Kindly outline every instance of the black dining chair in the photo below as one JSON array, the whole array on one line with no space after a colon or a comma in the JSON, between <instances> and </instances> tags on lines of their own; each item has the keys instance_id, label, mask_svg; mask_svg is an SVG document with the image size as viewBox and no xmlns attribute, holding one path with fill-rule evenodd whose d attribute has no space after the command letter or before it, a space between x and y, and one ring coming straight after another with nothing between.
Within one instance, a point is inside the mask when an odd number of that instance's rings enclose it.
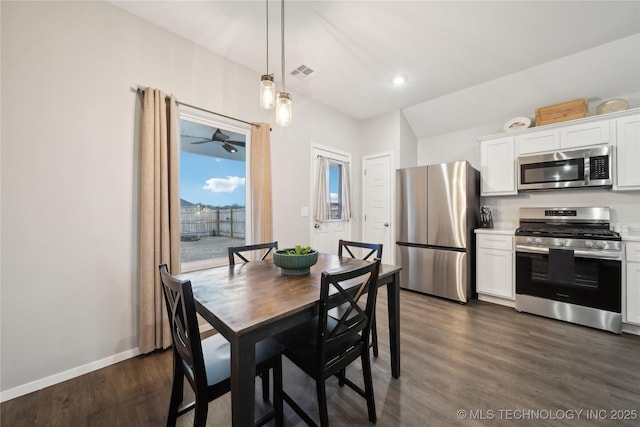
<instances>
[{"instance_id":1,"label":"black dining chair","mask_svg":"<svg viewBox=\"0 0 640 427\"><path fill-rule=\"evenodd\" d=\"M365 260L367 260L373 256L375 258L382 259L383 245L378 243L369 243L343 240L339 240L338 249L338 256L349 256L352 258L359 258ZM373 355L377 358L379 353L377 331L377 324L374 309L374 316L372 321L371 334L371 345L373 349ZM337 307L329 313L332 317L336 317L341 309L341 307ZM363 256L355 256L354 252L361 255Z\"/></svg>"},{"instance_id":2,"label":"black dining chair","mask_svg":"<svg viewBox=\"0 0 640 427\"><path fill-rule=\"evenodd\" d=\"M381 262L377 259L369 264L349 271L330 273L326 272L322 273L318 316L281 333L273 337L285 347L284 354L288 358L315 381L319 409L320 427L329 426L325 381L335 375L339 378L339 386L347 385L367 400L369 422L376 423L376 414L369 348L370 331L377 294L377 279ZM359 358L361 361L364 386L364 390L346 377L346 367ZM308 425L317 426L313 419L283 390L283 398L289 405ZM346 303L349 307L339 319L334 319L327 314L331 308ZM361 308L361 300L364 300L364 309Z\"/></svg>"},{"instance_id":3,"label":"black dining chair","mask_svg":"<svg viewBox=\"0 0 640 427\"><path fill-rule=\"evenodd\" d=\"M278 249L278 241L273 242L240 246L228 247L228 251L229 265L233 267L236 263L236 258L240 258L238 261L245 263L250 261L247 252L264 251L259 259L264 260L268 257L271 252ZM260 375L262 383L263 400L269 400L269 375Z\"/></svg>"},{"instance_id":4,"label":"black dining chair","mask_svg":"<svg viewBox=\"0 0 640 427\"><path fill-rule=\"evenodd\" d=\"M228 249L229 265L233 267L236 263L236 257L240 259L243 262L249 262L250 260L245 256L245 252L250 252L264 250L266 249L260 258L260 260L265 260L272 250L278 250L278 241L272 242L259 244L230 247Z\"/></svg>"},{"instance_id":5,"label":"black dining chair","mask_svg":"<svg viewBox=\"0 0 640 427\"><path fill-rule=\"evenodd\" d=\"M173 346L173 382L167 422L167 426L175 426L177 417L190 410L195 408L194 426L205 426L208 412L208 403L229 392L231 387L230 372L230 344L221 334L216 334L204 339L200 337L196 315L196 310L190 281L181 281L169 274L166 263L159 267L170 324ZM281 355L284 347L272 339L266 339L256 344L256 373L268 377L269 371L273 369L274 387L273 409L256 421L256 426L261 426L274 419L277 426L283 426L282 363ZM183 386L185 376L195 394L195 401L183 404Z\"/></svg>"}]
</instances>

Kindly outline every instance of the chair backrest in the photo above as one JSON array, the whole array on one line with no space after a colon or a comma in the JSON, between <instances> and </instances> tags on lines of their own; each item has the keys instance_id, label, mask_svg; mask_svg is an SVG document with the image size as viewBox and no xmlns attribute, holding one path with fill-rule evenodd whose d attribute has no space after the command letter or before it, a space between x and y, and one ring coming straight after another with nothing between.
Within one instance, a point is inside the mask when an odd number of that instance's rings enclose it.
<instances>
[{"instance_id":1,"label":"chair backrest","mask_svg":"<svg viewBox=\"0 0 640 427\"><path fill-rule=\"evenodd\" d=\"M228 248L229 265L234 266L236 263L236 257L240 258L244 262L249 262L250 260L243 255L246 252L256 251L260 250L267 249L263 254L259 260L265 260L272 250L278 250L278 241L273 242L258 244L241 246L231 247Z\"/></svg>"},{"instance_id":2,"label":"chair backrest","mask_svg":"<svg viewBox=\"0 0 640 427\"><path fill-rule=\"evenodd\" d=\"M195 304L190 281L181 281L170 275L166 264L161 264L159 268L169 320L175 358L179 358L184 373L194 390L207 386L207 381L202 349L202 345L198 327Z\"/></svg>"},{"instance_id":3,"label":"chair backrest","mask_svg":"<svg viewBox=\"0 0 640 427\"><path fill-rule=\"evenodd\" d=\"M348 365L352 361L360 356L362 351L367 351L369 346L370 332L377 294L377 282L381 260L376 259L365 266L344 272L330 273L322 272L321 283L319 317L319 326L317 340L317 346L319 353L320 368L329 374ZM337 306L347 307L341 313L340 319L334 319L328 315L329 310ZM367 300L363 305L362 299Z\"/></svg>"},{"instance_id":4,"label":"chair backrest","mask_svg":"<svg viewBox=\"0 0 640 427\"><path fill-rule=\"evenodd\" d=\"M351 249L356 248L365 249L365 256L360 259L368 260L373 254L375 258L381 259L382 257L383 245L381 244L368 243L351 241L339 240L338 256L346 256L345 251L351 258L359 258L355 256Z\"/></svg>"}]
</instances>

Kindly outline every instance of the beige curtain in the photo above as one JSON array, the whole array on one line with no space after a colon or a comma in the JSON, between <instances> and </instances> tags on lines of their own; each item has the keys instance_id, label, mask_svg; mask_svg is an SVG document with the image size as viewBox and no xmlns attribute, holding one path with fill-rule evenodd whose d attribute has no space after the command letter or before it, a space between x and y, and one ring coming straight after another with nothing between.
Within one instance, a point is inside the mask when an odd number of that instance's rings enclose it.
<instances>
[{"instance_id":1,"label":"beige curtain","mask_svg":"<svg viewBox=\"0 0 640 427\"><path fill-rule=\"evenodd\" d=\"M253 127L252 134L250 157L251 170L252 202L252 237L253 243L265 243L273 241L273 220L272 197L271 162L270 137L270 127L268 123L259 123L260 127Z\"/></svg>"},{"instance_id":2,"label":"beige curtain","mask_svg":"<svg viewBox=\"0 0 640 427\"><path fill-rule=\"evenodd\" d=\"M176 100L173 95L167 103L165 93L156 89L148 88L144 90L142 134L140 162L141 178L140 204L139 309L139 348L142 353L147 353L157 349L169 347L172 342L158 267L161 263L167 263L172 274L179 273L180 264L179 255L179 169L178 116Z\"/></svg>"},{"instance_id":3,"label":"beige curtain","mask_svg":"<svg viewBox=\"0 0 640 427\"><path fill-rule=\"evenodd\" d=\"M342 180L341 182L342 186L341 190L342 198L342 209L341 216L342 220L346 221L350 220L352 216L351 209L351 198L350 167L349 163L343 162L339 162L342 166Z\"/></svg>"},{"instance_id":4,"label":"beige curtain","mask_svg":"<svg viewBox=\"0 0 640 427\"><path fill-rule=\"evenodd\" d=\"M316 186L316 193L315 195L316 199L314 217L315 221L326 221L331 219L331 210L329 194L329 164L330 160L326 157L322 156L318 156L317 159Z\"/></svg>"}]
</instances>

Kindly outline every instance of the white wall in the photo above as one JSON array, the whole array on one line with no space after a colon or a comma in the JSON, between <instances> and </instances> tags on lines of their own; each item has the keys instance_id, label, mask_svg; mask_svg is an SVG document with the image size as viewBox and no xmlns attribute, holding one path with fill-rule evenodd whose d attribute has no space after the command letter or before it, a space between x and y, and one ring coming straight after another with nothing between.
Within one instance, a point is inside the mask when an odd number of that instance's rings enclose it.
<instances>
[{"instance_id":1,"label":"white wall","mask_svg":"<svg viewBox=\"0 0 640 427\"><path fill-rule=\"evenodd\" d=\"M10 398L135 354L137 346L138 165L140 98L129 89L138 85L157 87L175 94L180 101L251 121L273 121L272 113L258 108L257 90L258 75L104 2L1 2L2 83L1 256L1 382L2 400ZM294 107L293 128L271 127L274 199L274 237L285 244L310 240L310 220L300 216L300 206L310 206L309 145L313 142L353 152L354 171L360 171L359 122L293 92ZM359 173L354 173L354 210L360 210Z\"/></svg>"},{"instance_id":2,"label":"white wall","mask_svg":"<svg viewBox=\"0 0 640 427\"><path fill-rule=\"evenodd\" d=\"M462 159L468 159L475 168L480 169L480 145L474 138L501 133L503 124L514 115L535 116L535 108L580 97L588 97L590 101L590 114L594 116L597 105L604 99L620 97L628 100L631 108L640 106L640 34L638 34L530 69L455 93L437 100L431 108L437 105L475 105L478 109L478 115L483 118L483 124L446 133L418 138L418 164L422 165ZM564 191L524 193L516 196L484 197L481 203L491 205L494 209L494 222L497 226L516 227L518 222L518 208L522 206L610 206L612 210L612 223L640 224L640 192L615 192L604 190L562 190ZM413 109L423 111L422 126L435 118L423 107ZM497 107L503 103L512 116L504 116ZM477 123L477 117L471 117L470 122ZM465 124L465 119L461 117L461 124Z\"/></svg>"}]
</instances>

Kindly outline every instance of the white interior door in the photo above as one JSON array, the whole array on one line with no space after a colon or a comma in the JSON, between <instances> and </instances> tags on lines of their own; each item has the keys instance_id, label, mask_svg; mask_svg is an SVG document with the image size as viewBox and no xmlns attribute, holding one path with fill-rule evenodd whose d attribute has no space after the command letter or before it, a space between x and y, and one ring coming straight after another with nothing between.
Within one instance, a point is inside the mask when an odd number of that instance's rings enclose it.
<instances>
[{"instance_id":1,"label":"white interior door","mask_svg":"<svg viewBox=\"0 0 640 427\"><path fill-rule=\"evenodd\" d=\"M392 180L392 161L390 152L378 155L368 156L363 159L363 241L370 243L383 243L383 252L382 263L393 264L395 246L393 241L391 200L392 196L391 188Z\"/></svg>"},{"instance_id":2,"label":"white interior door","mask_svg":"<svg viewBox=\"0 0 640 427\"><path fill-rule=\"evenodd\" d=\"M316 188L317 171L318 167L317 162L318 156L321 156L338 161L349 163L351 162L351 154L338 151L331 148L314 145L312 149L311 170L312 197L311 206L311 225L312 229L311 236L311 244L313 248L325 253L337 254L338 250L338 242L340 239L347 240L351 240L351 221L345 220L315 221L315 214Z\"/></svg>"}]
</instances>

